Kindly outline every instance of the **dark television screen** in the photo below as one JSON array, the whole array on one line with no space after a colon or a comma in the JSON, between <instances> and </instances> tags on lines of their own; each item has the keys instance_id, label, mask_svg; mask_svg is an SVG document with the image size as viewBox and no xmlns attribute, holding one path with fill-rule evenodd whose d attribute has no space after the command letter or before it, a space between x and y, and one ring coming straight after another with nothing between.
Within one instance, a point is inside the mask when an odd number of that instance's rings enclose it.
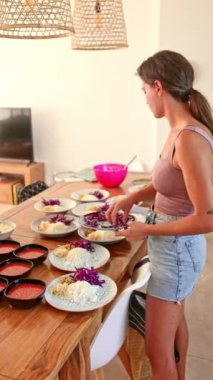
<instances>
[{"instance_id":1,"label":"dark television screen","mask_svg":"<svg viewBox=\"0 0 213 380\"><path fill-rule=\"evenodd\" d=\"M33 141L32 136L31 113L31 108L0 108L0 159L22 160L33 161Z\"/></svg>"}]
</instances>

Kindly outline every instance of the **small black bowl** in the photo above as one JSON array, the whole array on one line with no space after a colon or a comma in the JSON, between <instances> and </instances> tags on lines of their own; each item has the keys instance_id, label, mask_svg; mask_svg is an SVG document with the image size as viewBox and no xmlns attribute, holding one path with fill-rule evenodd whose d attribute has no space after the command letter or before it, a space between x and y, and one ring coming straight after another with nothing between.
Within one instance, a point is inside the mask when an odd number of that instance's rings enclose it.
<instances>
[{"instance_id":1,"label":"small black bowl","mask_svg":"<svg viewBox=\"0 0 213 380\"><path fill-rule=\"evenodd\" d=\"M13 255L17 258L26 259L32 261L34 265L41 264L47 258L48 252L48 248L38 244L27 244L16 249L13 253Z\"/></svg>"},{"instance_id":2,"label":"small black bowl","mask_svg":"<svg viewBox=\"0 0 213 380\"><path fill-rule=\"evenodd\" d=\"M9 283L9 282L6 278L0 277L0 299L3 298L4 294L4 292Z\"/></svg>"},{"instance_id":3,"label":"small black bowl","mask_svg":"<svg viewBox=\"0 0 213 380\"><path fill-rule=\"evenodd\" d=\"M0 240L0 262L8 259L12 257L13 257L13 253L16 249L20 247L20 243L16 241L12 240Z\"/></svg>"},{"instance_id":4,"label":"small black bowl","mask_svg":"<svg viewBox=\"0 0 213 380\"><path fill-rule=\"evenodd\" d=\"M23 277L30 273L30 272L33 267L34 266L32 261L23 259L13 258L14 259L9 259L4 261L0 263L0 276L4 277L10 281Z\"/></svg>"},{"instance_id":5,"label":"small black bowl","mask_svg":"<svg viewBox=\"0 0 213 380\"><path fill-rule=\"evenodd\" d=\"M42 300L46 287L46 283L38 279L26 279L19 279L14 281L10 283L6 289L5 288L4 295L5 299L9 302L11 306L24 309L30 308L35 306Z\"/></svg>"}]
</instances>

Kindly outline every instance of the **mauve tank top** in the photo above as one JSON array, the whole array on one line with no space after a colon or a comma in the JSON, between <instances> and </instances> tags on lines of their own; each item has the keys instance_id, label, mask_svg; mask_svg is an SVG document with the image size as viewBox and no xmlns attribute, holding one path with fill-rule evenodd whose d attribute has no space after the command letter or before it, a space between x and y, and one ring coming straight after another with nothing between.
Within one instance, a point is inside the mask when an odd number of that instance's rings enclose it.
<instances>
[{"instance_id":1,"label":"mauve tank top","mask_svg":"<svg viewBox=\"0 0 213 380\"><path fill-rule=\"evenodd\" d=\"M189 198L184 181L183 175L181 170L174 167L172 160L174 151L174 146L173 146L169 155L166 159L159 158L154 167L152 173L152 182L154 187L156 191L155 204L155 208L164 214L182 216L186 216L193 213L193 206ZM187 126L177 134L176 139L182 131L186 130L190 130L198 133L206 139L209 143L213 153L213 135L212 137L205 131L202 128L194 126Z\"/></svg>"}]
</instances>

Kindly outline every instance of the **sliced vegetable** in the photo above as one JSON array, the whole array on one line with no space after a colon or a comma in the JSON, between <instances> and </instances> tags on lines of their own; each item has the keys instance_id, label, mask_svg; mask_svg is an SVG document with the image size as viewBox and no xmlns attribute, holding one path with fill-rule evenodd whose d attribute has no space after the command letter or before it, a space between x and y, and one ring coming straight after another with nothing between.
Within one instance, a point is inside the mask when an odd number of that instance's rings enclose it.
<instances>
[{"instance_id":1,"label":"sliced vegetable","mask_svg":"<svg viewBox=\"0 0 213 380\"><path fill-rule=\"evenodd\" d=\"M106 280L100 280L99 277L99 273L96 271L95 271L93 267L90 269L82 267L83 268L79 268L74 271L71 271L69 276L71 279L71 283L73 279L74 282L81 281L86 281L90 284L93 285L97 285L102 286L105 281Z\"/></svg>"},{"instance_id":2,"label":"sliced vegetable","mask_svg":"<svg viewBox=\"0 0 213 380\"><path fill-rule=\"evenodd\" d=\"M42 199L42 203L46 206L60 205L60 201L57 199Z\"/></svg>"}]
</instances>

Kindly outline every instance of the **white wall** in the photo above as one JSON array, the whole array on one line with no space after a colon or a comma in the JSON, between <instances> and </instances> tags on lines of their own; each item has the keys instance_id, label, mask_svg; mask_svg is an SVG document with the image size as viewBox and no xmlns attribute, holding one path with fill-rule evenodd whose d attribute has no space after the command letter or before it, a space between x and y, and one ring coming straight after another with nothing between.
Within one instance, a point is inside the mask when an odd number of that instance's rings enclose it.
<instances>
[{"instance_id":1,"label":"white wall","mask_svg":"<svg viewBox=\"0 0 213 380\"><path fill-rule=\"evenodd\" d=\"M0 106L23 107L27 106L32 108L35 161L45 161L46 167L46 180L50 183L53 171L78 170L84 167L100 162L119 162L126 163L136 153L146 168L150 168L155 160L157 143L155 121L146 106L143 98L140 79L135 75L136 69L143 59L157 50L158 32L158 6L159 0L149 1L134 0L134 2L127 0L123 2L127 26L129 49L110 51L87 52L72 50L70 38L64 38L49 40L20 40L0 39L1 56L0 65L1 81Z\"/></svg>"},{"instance_id":2,"label":"white wall","mask_svg":"<svg viewBox=\"0 0 213 380\"><path fill-rule=\"evenodd\" d=\"M199 0L123 0L128 35L129 49L93 52L71 50L71 38L63 38L48 40L20 40L0 39L1 58L0 63L0 107L32 107L35 160L46 162L46 180L50 183L53 171L78 170L102 161L126 162L136 153L147 169L151 168L167 134L166 120L156 123L145 103L140 80L135 74L136 69L143 60L158 50L166 48L176 50L186 55L194 63L198 75L195 87L202 90L213 104L213 90L212 83L213 75L212 26L213 0L205 0L205 4Z\"/></svg>"},{"instance_id":3,"label":"white wall","mask_svg":"<svg viewBox=\"0 0 213 380\"><path fill-rule=\"evenodd\" d=\"M213 0L207 0L203 1L197 0L161 0L161 3L159 17L159 50L166 49L174 50L180 52L188 58L192 64L195 70L195 80L194 87L203 93L207 98L213 107L213 57L212 40L213 26L212 22L213 6ZM157 147L158 152L159 152L167 134L168 128L165 128L166 123L164 119L158 122Z\"/></svg>"}]
</instances>

